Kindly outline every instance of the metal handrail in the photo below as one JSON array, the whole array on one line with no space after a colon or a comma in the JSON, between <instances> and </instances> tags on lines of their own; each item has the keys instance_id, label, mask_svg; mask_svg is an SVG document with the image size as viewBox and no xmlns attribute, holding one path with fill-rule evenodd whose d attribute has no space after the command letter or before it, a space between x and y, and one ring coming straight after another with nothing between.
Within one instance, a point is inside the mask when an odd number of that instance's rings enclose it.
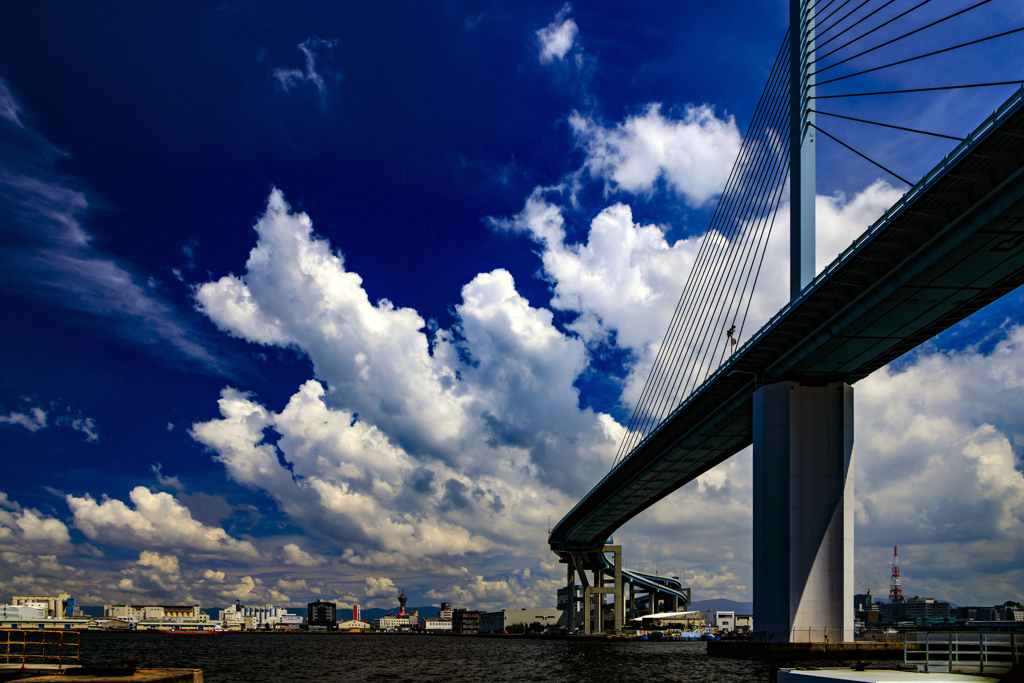
<instances>
[{"instance_id":1,"label":"metal handrail","mask_svg":"<svg viewBox=\"0 0 1024 683\"><path fill-rule=\"evenodd\" d=\"M6 640L0 643L4 650L0 655L3 664L21 664L22 669L28 668L32 664L56 664L59 670L70 664L80 665L81 633L76 630L43 629L39 630L19 629L0 629ZM39 635L38 639L30 637Z\"/></svg>"}]
</instances>

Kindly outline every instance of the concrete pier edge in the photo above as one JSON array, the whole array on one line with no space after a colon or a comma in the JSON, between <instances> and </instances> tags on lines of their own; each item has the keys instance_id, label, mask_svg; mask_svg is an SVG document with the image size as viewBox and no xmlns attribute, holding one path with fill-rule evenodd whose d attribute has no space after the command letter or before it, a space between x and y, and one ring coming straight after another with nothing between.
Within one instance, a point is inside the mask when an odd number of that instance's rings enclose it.
<instances>
[{"instance_id":1,"label":"concrete pier edge","mask_svg":"<svg viewBox=\"0 0 1024 683\"><path fill-rule=\"evenodd\" d=\"M746 641L709 641L707 649L708 656L738 659L758 658L773 661L826 660L837 661L862 660L902 660L904 656L904 642L802 643L762 643Z\"/></svg>"}]
</instances>

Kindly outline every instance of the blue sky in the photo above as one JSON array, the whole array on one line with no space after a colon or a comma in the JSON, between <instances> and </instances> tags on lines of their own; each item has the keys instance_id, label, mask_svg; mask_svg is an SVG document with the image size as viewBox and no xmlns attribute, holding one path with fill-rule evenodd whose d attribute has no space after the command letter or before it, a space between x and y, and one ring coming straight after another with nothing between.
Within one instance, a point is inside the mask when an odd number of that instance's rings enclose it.
<instances>
[{"instance_id":1,"label":"blue sky","mask_svg":"<svg viewBox=\"0 0 1024 683\"><path fill-rule=\"evenodd\" d=\"M546 549L545 532L606 471L789 23L786 2L746 3L727 9L703 3L410 3L400 11L349 3L189 3L153 5L9 7L0 32L0 296L7 325L0 357L0 596L65 589L87 604L116 600L271 601L295 606L315 597L386 607L402 586L413 599L482 607L548 606L565 573ZM883 594L892 544L901 545L905 590L966 603L1022 598L1024 483L1021 474L1024 355L1018 291L897 364L858 384L858 579ZM750 599L750 452L741 454L627 525L619 534L628 563L676 571L693 585L695 598ZM833 144L820 146L818 268L867 228L907 187ZM828 86L840 92L1021 79L1024 44L1017 35ZM962 137L1015 90L1008 87L829 101L833 111ZM1024 9L1009 0L997 0L844 67L846 74L1024 25ZM822 126L912 181L927 171L954 142L819 120ZM752 314L765 321L785 299L786 246L774 239ZM876 34L878 42L971 5L944 1ZM899 0L863 27L911 7Z\"/></svg>"}]
</instances>

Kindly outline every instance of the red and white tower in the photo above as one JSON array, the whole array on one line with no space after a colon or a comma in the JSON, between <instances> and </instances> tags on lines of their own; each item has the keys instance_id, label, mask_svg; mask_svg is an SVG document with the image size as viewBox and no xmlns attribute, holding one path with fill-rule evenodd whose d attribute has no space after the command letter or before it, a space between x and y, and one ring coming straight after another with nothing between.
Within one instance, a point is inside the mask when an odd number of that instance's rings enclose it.
<instances>
[{"instance_id":1,"label":"red and white tower","mask_svg":"<svg viewBox=\"0 0 1024 683\"><path fill-rule=\"evenodd\" d=\"M407 597L408 596L404 595L404 589L399 597L400 606L400 610L397 616L406 616L406 609Z\"/></svg>"},{"instance_id":2,"label":"red and white tower","mask_svg":"<svg viewBox=\"0 0 1024 683\"><path fill-rule=\"evenodd\" d=\"M899 566L898 555L898 547L894 545L894 558L892 566L891 582L889 596L890 603L895 602L900 602L904 600L902 592Z\"/></svg>"}]
</instances>

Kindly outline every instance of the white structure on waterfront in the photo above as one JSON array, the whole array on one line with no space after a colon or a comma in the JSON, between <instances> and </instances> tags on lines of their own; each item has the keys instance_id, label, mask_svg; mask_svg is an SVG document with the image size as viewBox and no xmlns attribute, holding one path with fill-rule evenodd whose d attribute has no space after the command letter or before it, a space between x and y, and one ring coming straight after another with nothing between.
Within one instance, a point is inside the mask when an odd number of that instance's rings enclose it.
<instances>
[{"instance_id":1,"label":"white structure on waterfront","mask_svg":"<svg viewBox=\"0 0 1024 683\"><path fill-rule=\"evenodd\" d=\"M422 630L430 632L452 632L452 620L439 618L427 618L420 620L420 625L419 625Z\"/></svg>"},{"instance_id":2,"label":"white structure on waterfront","mask_svg":"<svg viewBox=\"0 0 1024 683\"><path fill-rule=\"evenodd\" d=\"M730 633L736 631L736 617L734 611L723 611L705 610L705 620L708 626L722 633Z\"/></svg>"},{"instance_id":3,"label":"white structure on waterfront","mask_svg":"<svg viewBox=\"0 0 1024 683\"><path fill-rule=\"evenodd\" d=\"M373 627L371 623L360 620L350 620L336 624L339 631L344 630L353 630L357 629L361 630L365 629L369 629Z\"/></svg>"},{"instance_id":4,"label":"white structure on waterfront","mask_svg":"<svg viewBox=\"0 0 1024 683\"><path fill-rule=\"evenodd\" d=\"M12 596L12 606L23 606L30 605L34 606L42 604L46 612L43 618L57 619L61 619L73 616L66 613L65 607L71 599L69 593L64 592L56 596Z\"/></svg>"},{"instance_id":5,"label":"white structure on waterfront","mask_svg":"<svg viewBox=\"0 0 1024 683\"><path fill-rule=\"evenodd\" d=\"M111 619L120 619L133 624L137 624L143 621L152 622L205 623L210 620L208 616L199 605L137 605L116 603L104 605L104 617Z\"/></svg>"},{"instance_id":6,"label":"white structure on waterfront","mask_svg":"<svg viewBox=\"0 0 1024 683\"><path fill-rule=\"evenodd\" d=\"M230 626L234 625L249 630L264 628L275 628L279 625L296 626L302 623L302 615L293 615L276 605L269 604L261 605L244 605L236 601L236 605L220 611L220 621Z\"/></svg>"},{"instance_id":7,"label":"white structure on waterfront","mask_svg":"<svg viewBox=\"0 0 1024 683\"><path fill-rule=\"evenodd\" d=\"M20 605L0 605L0 620L7 620L30 619L35 620L47 618L47 607L45 603L28 603Z\"/></svg>"},{"instance_id":8,"label":"white structure on waterfront","mask_svg":"<svg viewBox=\"0 0 1024 683\"><path fill-rule=\"evenodd\" d=\"M402 617L389 615L381 617L372 622L373 627L382 630L388 631L405 630L416 626L419 620L417 616L411 615Z\"/></svg>"}]
</instances>

